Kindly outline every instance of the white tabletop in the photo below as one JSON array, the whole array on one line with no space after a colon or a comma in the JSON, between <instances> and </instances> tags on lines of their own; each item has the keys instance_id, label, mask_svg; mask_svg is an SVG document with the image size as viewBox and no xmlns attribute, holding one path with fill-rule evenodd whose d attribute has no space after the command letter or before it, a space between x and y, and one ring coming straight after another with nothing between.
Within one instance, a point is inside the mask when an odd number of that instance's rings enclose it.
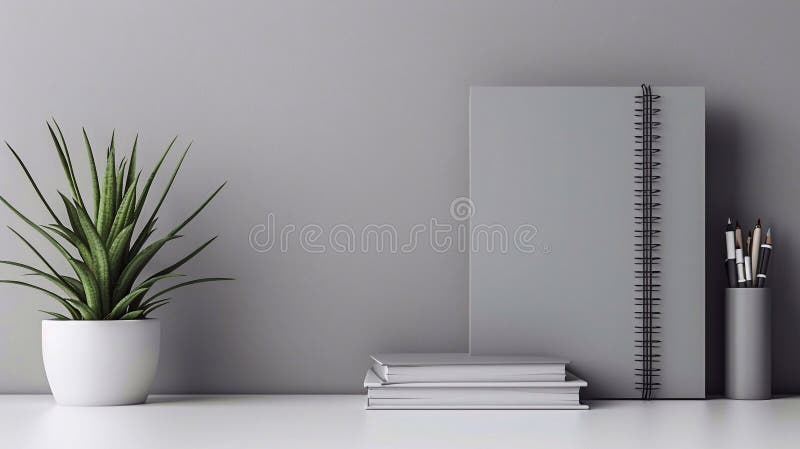
<instances>
[{"instance_id":1,"label":"white tabletop","mask_svg":"<svg viewBox=\"0 0 800 449\"><path fill-rule=\"evenodd\" d=\"M0 447L17 449L40 448L124 449L285 448L511 448L515 447L647 449L668 448L796 448L800 443L800 397L751 402L720 400L696 401L595 401L589 411L365 411L363 396L255 396L152 396L147 404L137 406L82 408L56 406L51 396L41 395L0 396Z\"/></svg>"}]
</instances>

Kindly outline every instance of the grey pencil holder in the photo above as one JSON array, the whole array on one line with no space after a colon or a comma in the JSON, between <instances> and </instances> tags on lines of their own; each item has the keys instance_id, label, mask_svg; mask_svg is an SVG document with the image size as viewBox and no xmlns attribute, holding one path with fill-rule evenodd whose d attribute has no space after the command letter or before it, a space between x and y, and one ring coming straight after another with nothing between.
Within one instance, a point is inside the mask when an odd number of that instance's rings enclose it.
<instances>
[{"instance_id":1,"label":"grey pencil holder","mask_svg":"<svg viewBox=\"0 0 800 449\"><path fill-rule=\"evenodd\" d=\"M772 356L771 297L769 288L728 288L725 295L726 353L725 372L726 376L725 387L726 396L731 399L769 399L771 395Z\"/></svg>"}]
</instances>

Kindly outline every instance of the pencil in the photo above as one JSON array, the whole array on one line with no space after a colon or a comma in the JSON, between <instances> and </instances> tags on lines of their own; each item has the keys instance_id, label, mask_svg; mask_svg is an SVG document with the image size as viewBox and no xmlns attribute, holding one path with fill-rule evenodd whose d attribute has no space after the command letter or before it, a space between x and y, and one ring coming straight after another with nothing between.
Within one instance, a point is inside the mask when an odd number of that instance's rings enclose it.
<instances>
[{"instance_id":1,"label":"pencil","mask_svg":"<svg viewBox=\"0 0 800 449\"><path fill-rule=\"evenodd\" d=\"M737 276L737 287L745 287L746 283L744 263L743 245L742 234L742 230L737 220L735 228L735 257Z\"/></svg>"},{"instance_id":2,"label":"pencil","mask_svg":"<svg viewBox=\"0 0 800 449\"><path fill-rule=\"evenodd\" d=\"M753 237L752 246L750 250L751 251L752 273L755 275L758 271L758 267L760 246L762 243L762 230L760 218L759 218L753 231Z\"/></svg>"}]
</instances>

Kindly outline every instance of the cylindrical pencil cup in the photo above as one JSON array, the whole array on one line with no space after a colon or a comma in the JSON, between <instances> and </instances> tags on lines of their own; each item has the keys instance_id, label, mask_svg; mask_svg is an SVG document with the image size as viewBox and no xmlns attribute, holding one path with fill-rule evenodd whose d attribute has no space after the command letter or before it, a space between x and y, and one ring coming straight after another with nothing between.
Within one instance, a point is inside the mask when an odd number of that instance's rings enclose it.
<instances>
[{"instance_id":1,"label":"cylindrical pencil cup","mask_svg":"<svg viewBox=\"0 0 800 449\"><path fill-rule=\"evenodd\" d=\"M771 398L772 353L771 340L771 297L769 288L727 288L725 298L726 342L725 390L727 398L756 400Z\"/></svg>"}]
</instances>

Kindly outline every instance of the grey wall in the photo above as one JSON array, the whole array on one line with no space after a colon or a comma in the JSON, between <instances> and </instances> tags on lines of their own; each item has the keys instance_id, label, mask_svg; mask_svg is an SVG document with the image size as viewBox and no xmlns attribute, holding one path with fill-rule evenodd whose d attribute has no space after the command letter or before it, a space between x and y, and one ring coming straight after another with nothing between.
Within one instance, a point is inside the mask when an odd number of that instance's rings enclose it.
<instances>
[{"instance_id":1,"label":"grey wall","mask_svg":"<svg viewBox=\"0 0 800 449\"><path fill-rule=\"evenodd\" d=\"M186 290L162 314L165 340L156 391L193 392L358 392L369 350L465 350L467 346L467 255L454 249L442 254L426 246L408 254L308 254L295 245L287 251L254 252L247 238L252 227L274 212L279 223L364 226L370 223L390 223L402 230L434 218L450 223L448 204L467 190L467 97L469 85L635 85L645 80L657 85L700 85L708 87L707 239L709 391L721 391L721 231L725 215L735 214L750 221L758 214L777 229L771 282L775 289L775 385L781 392L800 392L800 356L793 350L800 331L800 279L790 274L798 268L800 213L796 203L800 105L796 51L800 4L790 1L480 1L476 0L197 2L161 2L5 2L0 17L0 136L18 147L50 192L61 184L43 123L52 114L61 120L76 148L81 124L99 141L115 128L124 140L141 131L143 160L151 160L174 132L196 143L162 218L165 223L178 221L215 182L230 179L230 188L188 231L189 235L158 260L163 264L209 234L221 233L218 243L186 271L191 274L234 274L238 282ZM50 304L24 290L0 286L0 392L41 392L47 389L39 356L39 309ZM40 219L45 219L8 154L0 157L0 191ZM0 235L2 258L29 257L6 231ZM18 223L7 211L1 211L0 223Z\"/></svg>"}]
</instances>

